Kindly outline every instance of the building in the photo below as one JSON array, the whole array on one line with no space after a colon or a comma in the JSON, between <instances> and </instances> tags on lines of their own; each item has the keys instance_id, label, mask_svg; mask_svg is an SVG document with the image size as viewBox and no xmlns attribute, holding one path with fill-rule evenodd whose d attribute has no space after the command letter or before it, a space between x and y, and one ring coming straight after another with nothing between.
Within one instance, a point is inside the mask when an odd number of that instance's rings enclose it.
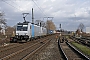
<instances>
[{"instance_id":1,"label":"building","mask_svg":"<svg viewBox=\"0 0 90 60\"><path fill-rule=\"evenodd\" d=\"M5 25L4 24L0 24L0 26L2 29L0 31L4 36L5 34Z\"/></svg>"},{"instance_id":2,"label":"building","mask_svg":"<svg viewBox=\"0 0 90 60\"><path fill-rule=\"evenodd\" d=\"M86 33L90 33L90 27L86 27Z\"/></svg>"}]
</instances>

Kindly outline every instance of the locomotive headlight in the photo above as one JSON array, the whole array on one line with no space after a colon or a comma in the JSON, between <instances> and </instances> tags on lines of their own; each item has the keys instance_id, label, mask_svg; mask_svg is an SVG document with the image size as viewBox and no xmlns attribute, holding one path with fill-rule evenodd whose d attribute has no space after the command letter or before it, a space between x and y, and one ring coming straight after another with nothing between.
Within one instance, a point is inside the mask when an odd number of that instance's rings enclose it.
<instances>
[{"instance_id":1,"label":"locomotive headlight","mask_svg":"<svg viewBox=\"0 0 90 60\"><path fill-rule=\"evenodd\" d=\"M19 35L19 33L16 33L16 35Z\"/></svg>"}]
</instances>

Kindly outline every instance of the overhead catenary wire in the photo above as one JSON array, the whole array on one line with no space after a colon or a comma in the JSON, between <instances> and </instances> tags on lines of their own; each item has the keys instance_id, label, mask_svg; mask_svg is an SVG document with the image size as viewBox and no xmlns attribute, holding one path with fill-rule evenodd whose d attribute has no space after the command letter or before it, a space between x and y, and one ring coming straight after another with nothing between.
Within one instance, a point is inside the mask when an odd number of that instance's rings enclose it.
<instances>
[{"instance_id":1,"label":"overhead catenary wire","mask_svg":"<svg viewBox=\"0 0 90 60\"><path fill-rule=\"evenodd\" d=\"M44 14L45 17L46 15L42 10L40 6L33 0L32 0L39 9L40 10L42 14Z\"/></svg>"},{"instance_id":2,"label":"overhead catenary wire","mask_svg":"<svg viewBox=\"0 0 90 60\"><path fill-rule=\"evenodd\" d=\"M10 0L12 2L16 5L17 5L15 2ZM17 6L20 8L20 5ZM15 0L15 1L16 1L17 0Z\"/></svg>"},{"instance_id":3,"label":"overhead catenary wire","mask_svg":"<svg viewBox=\"0 0 90 60\"><path fill-rule=\"evenodd\" d=\"M19 8L12 5L4 0L0 0L7 4L11 6L12 7L17 9L23 13L24 12L20 9L20 5ZM40 6L37 4L39 3L37 3L33 0L32 0L37 7L38 7L42 14L44 14L45 17L46 15L42 10ZM14 1L13 3L15 3ZM12 0L10 0L10 1L11 1ZM25 6L26 6L26 5L25 4Z\"/></svg>"},{"instance_id":4,"label":"overhead catenary wire","mask_svg":"<svg viewBox=\"0 0 90 60\"><path fill-rule=\"evenodd\" d=\"M21 11L20 9L14 6L7 2L3 0L0 0L7 4L13 7L14 8L15 8Z\"/></svg>"},{"instance_id":5,"label":"overhead catenary wire","mask_svg":"<svg viewBox=\"0 0 90 60\"><path fill-rule=\"evenodd\" d=\"M13 1L9 0L12 2L20 8L20 5L18 5L14 2L17 0ZM24 7L28 5L29 4L31 3L26 3L28 4L24 4ZM24 0L26 1L28 0Z\"/></svg>"},{"instance_id":6,"label":"overhead catenary wire","mask_svg":"<svg viewBox=\"0 0 90 60\"><path fill-rule=\"evenodd\" d=\"M0 0L7 4L13 7L14 8L19 9L17 10L23 11L21 10L20 9L20 5L19 8L16 7L12 5L4 0ZM42 10L40 6L33 0L32 0L42 13L46 16L46 15ZM14 1L13 3L15 3ZM11 1L12 0L10 0L10 1ZM28 5L28 4L27 3L27 5ZM25 6L26 6L26 5L25 4Z\"/></svg>"}]
</instances>

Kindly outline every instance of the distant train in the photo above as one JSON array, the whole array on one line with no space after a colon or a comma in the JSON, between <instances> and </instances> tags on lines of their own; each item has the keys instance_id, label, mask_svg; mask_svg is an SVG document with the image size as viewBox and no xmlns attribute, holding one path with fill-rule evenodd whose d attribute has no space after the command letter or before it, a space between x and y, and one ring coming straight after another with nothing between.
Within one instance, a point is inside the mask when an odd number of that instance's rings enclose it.
<instances>
[{"instance_id":1,"label":"distant train","mask_svg":"<svg viewBox=\"0 0 90 60\"><path fill-rule=\"evenodd\" d=\"M10 38L10 42L16 42L29 41L33 39L40 38L42 36L46 35L47 33L47 29L46 28L41 26L42 25L36 25L32 23L28 22L24 21L26 22L20 23L21 22L17 23L16 28L15 36Z\"/></svg>"}]
</instances>

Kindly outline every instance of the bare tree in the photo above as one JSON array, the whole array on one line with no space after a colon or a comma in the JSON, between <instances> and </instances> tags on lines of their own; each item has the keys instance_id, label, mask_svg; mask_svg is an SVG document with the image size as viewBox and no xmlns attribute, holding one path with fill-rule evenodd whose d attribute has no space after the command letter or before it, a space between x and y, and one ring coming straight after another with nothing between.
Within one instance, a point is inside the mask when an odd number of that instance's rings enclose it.
<instances>
[{"instance_id":1,"label":"bare tree","mask_svg":"<svg viewBox=\"0 0 90 60\"><path fill-rule=\"evenodd\" d=\"M7 36L10 37L14 34L13 33L15 34L15 27L13 26L14 27L7 26L6 33Z\"/></svg>"},{"instance_id":2,"label":"bare tree","mask_svg":"<svg viewBox=\"0 0 90 60\"><path fill-rule=\"evenodd\" d=\"M76 32L76 34L80 35L80 29L77 29Z\"/></svg>"},{"instance_id":3,"label":"bare tree","mask_svg":"<svg viewBox=\"0 0 90 60\"><path fill-rule=\"evenodd\" d=\"M13 27L14 31L16 30L16 26L18 25L14 25Z\"/></svg>"},{"instance_id":4,"label":"bare tree","mask_svg":"<svg viewBox=\"0 0 90 60\"><path fill-rule=\"evenodd\" d=\"M4 13L2 11L0 14L0 24L2 24L6 25L6 19L4 17Z\"/></svg>"},{"instance_id":5,"label":"bare tree","mask_svg":"<svg viewBox=\"0 0 90 60\"><path fill-rule=\"evenodd\" d=\"M56 29L55 24L51 21L53 20L47 20L46 24L46 28L49 30L55 30Z\"/></svg>"},{"instance_id":6,"label":"bare tree","mask_svg":"<svg viewBox=\"0 0 90 60\"><path fill-rule=\"evenodd\" d=\"M1 25L0 27L0 31L2 29Z\"/></svg>"},{"instance_id":7,"label":"bare tree","mask_svg":"<svg viewBox=\"0 0 90 60\"><path fill-rule=\"evenodd\" d=\"M83 32L84 28L84 24L83 23L79 23L81 24L78 26L78 29L80 29L80 32Z\"/></svg>"},{"instance_id":8,"label":"bare tree","mask_svg":"<svg viewBox=\"0 0 90 60\"><path fill-rule=\"evenodd\" d=\"M4 31L6 28L7 25L6 24L6 19L3 17L5 16L3 12L0 12L0 32L3 28ZM4 32L5 35L5 30Z\"/></svg>"}]
</instances>

